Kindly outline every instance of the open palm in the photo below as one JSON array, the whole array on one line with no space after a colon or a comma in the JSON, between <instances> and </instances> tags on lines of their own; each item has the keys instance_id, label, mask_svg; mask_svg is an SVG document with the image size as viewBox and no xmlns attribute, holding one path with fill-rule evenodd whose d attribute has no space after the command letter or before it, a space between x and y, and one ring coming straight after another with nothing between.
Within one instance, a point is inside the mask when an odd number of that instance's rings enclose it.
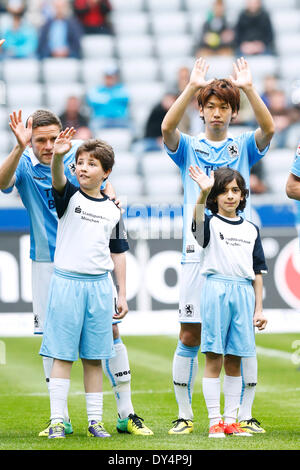
<instances>
[{"instance_id":1,"label":"open palm","mask_svg":"<svg viewBox=\"0 0 300 470\"><path fill-rule=\"evenodd\" d=\"M32 118L29 118L27 123L27 127L25 127L23 122L22 119L22 112L20 109L17 114L15 111L10 115L10 120L9 125L16 138L19 145L23 148L24 148L28 145L29 145L32 135Z\"/></svg>"},{"instance_id":2,"label":"open palm","mask_svg":"<svg viewBox=\"0 0 300 470\"><path fill-rule=\"evenodd\" d=\"M205 172L203 172L198 166L192 167L194 166L190 166L189 169L189 174L192 179L197 183L203 192L209 192L211 189L214 183L214 173L215 172L211 171L210 176L207 176Z\"/></svg>"},{"instance_id":3,"label":"open palm","mask_svg":"<svg viewBox=\"0 0 300 470\"><path fill-rule=\"evenodd\" d=\"M209 66L204 59L200 57L201 58L197 59L192 70L190 78L190 83L198 89L203 88L213 81L213 79L208 80L207 81L206 76Z\"/></svg>"},{"instance_id":4,"label":"open palm","mask_svg":"<svg viewBox=\"0 0 300 470\"><path fill-rule=\"evenodd\" d=\"M67 128L63 131L61 131L57 138L56 138L54 146L54 154L59 155L64 155L70 150L72 146L72 142L71 141L73 137L76 132L76 131L73 127L71 128Z\"/></svg>"},{"instance_id":5,"label":"open palm","mask_svg":"<svg viewBox=\"0 0 300 470\"><path fill-rule=\"evenodd\" d=\"M252 76L249 65L248 64L246 60L242 57L241 58L237 60L237 62L233 64L233 68L234 72L232 76L229 77L232 83L236 86L242 89L252 86Z\"/></svg>"}]
</instances>

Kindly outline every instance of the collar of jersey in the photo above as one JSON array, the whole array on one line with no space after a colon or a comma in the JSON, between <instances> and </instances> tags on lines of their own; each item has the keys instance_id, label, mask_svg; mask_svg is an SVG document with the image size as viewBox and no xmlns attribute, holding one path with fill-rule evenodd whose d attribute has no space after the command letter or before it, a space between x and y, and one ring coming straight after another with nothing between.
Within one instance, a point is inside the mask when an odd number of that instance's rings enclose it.
<instances>
[{"instance_id":1,"label":"collar of jersey","mask_svg":"<svg viewBox=\"0 0 300 470\"><path fill-rule=\"evenodd\" d=\"M244 220L241 216L239 220L231 221L227 219L229 218L225 218L221 216L218 214L213 214L214 216L227 223L234 225L238 225L242 223L243 223Z\"/></svg>"},{"instance_id":2,"label":"collar of jersey","mask_svg":"<svg viewBox=\"0 0 300 470\"><path fill-rule=\"evenodd\" d=\"M208 137L206 137L204 132L202 132L196 137L198 137L200 141L205 141L210 140L206 138ZM226 139L229 140L233 140L233 135L230 133L228 133Z\"/></svg>"},{"instance_id":3,"label":"collar of jersey","mask_svg":"<svg viewBox=\"0 0 300 470\"><path fill-rule=\"evenodd\" d=\"M103 197L104 198L95 198L88 195L81 190L81 188L79 188L79 190L80 194L81 194L88 199L94 201L99 202L103 202L110 198L106 195L102 193Z\"/></svg>"}]
</instances>

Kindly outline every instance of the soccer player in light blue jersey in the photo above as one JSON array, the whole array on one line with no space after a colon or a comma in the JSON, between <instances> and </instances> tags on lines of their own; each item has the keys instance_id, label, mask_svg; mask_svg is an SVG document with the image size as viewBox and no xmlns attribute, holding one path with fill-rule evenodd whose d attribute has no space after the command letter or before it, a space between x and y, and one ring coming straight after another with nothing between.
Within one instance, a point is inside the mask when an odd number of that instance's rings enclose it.
<instances>
[{"instance_id":1,"label":"soccer player in light blue jersey","mask_svg":"<svg viewBox=\"0 0 300 470\"><path fill-rule=\"evenodd\" d=\"M180 335L173 362L173 379L175 394L179 409L178 416L169 432L171 434L186 434L193 431L193 420L192 399L193 387L198 368L198 352L200 345L201 323L200 300L199 294L203 280L200 273L203 253L201 247L195 243L191 230L191 225L194 203L199 194L199 188L195 182L190 179L188 170L190 166L198 166L209 176L210 171L225 166L238 170L244 178L248 187L251 167L264 156L267 151L274 132L273 118L254 87L251 72L247 62L243 57L233 64L233 74L229 79L207 80L208 63L201 57L195 63L187 86L169 110L162 123L162 133L166 151L180 169L184 188L182 269L180 282L179 309ZM264 432L252 415L252 408L257 380L257 358L244 358L242 362L244 389L238 419L252 428L252 432ZM253 110L258 126L255 131L243 133L234 139L230 134L229 129L230 123L238 114L240 102L240 89L244 92ZM200 115L204 122L204 134L193 136L181 133L177 127L193 96L197 96ZM250 218L250 200L245 212L245 217Z\"/></svg>"},{"instance_id":2,"label":"soccer player in light blue jersey","mask_svg":"<svg viewBox=\"0 0 300 470\"><path fill-rule=\"evenodd\" d=\"M0 189L10 193L15 185L28 212L30 223L30 257L32 261L32 290L34 321L34 334L42 334L50 281L53 270L53 262L56 242L57 222L57 216L52 191L51 162L55 140L58 136L62 127L60 120L55 114L47 110L37 110L27 121L26 127L23 123L21 111L11 113L10 118L10 127L18 142L0 167ZM127 432L133 434L149 434L149 430L135 413L131 400L131 378L127 350L120 336L117 322L126 315L128 309L125 292L126 276L126 261L123 254L113 253L112 257L114 262L114 272L117 284L119 288L115 315L113 321L113 332L116 356L103 362L103 369L113 388L116 399L119 417L117 426L120 432ZM74 184L78 184L75 174L75 153L82 141L73 140L71 149L64 157L64 166L66 177ZM43 362L46 381L48 386L53 362L52 358L43 357ZM72 433L72 428L69 424L68 409L65 413L66 433ZM107 181L104 191L107 195L114 195L114 190ZM39 436L48 436L48 427L41 432Z\"/></svg>"}]
</instances>

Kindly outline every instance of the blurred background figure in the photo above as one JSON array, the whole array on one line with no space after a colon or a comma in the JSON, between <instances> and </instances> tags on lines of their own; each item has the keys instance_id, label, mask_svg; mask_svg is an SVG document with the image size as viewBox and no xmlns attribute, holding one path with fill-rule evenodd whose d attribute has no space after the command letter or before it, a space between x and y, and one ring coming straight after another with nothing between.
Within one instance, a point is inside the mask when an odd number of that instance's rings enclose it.
<instances>
[{"instance_id":1,"label":"blurred background figure","mask_svg":"<svg viewBox=\"0 0 300 470\"><path fill-rule=\"evenodd\" d=\"M236 46L236 54L239 56L245 56L261 54L275 54L274 39L274 34L270 16L267 10L263 8L261 0L246 0L246 4L245 9L241 11L235 28Z\"/></svg>"},{"instance_id":2,"label":"blurred background figure","mask_svg":"<svg viewBox=\"0 0 300 470\"><path fill-rule=\"evenodd\" d=\"M112 10L112 6L109 0L74 0L73 4L73 8L74 12L77 16L82 25L85 34L112 34L113 30L109 15Z\"/></svg>"},{"instance_id":3,"label":"blurred background figure","mask_svg":"<svg viewBox=\"0 0 300 470\"><path fill-rule=\"evenodd\" d=\"M225 12L225 5L223 0L215 0L210 11L208 12L208 16L203 26L201 37L199 42L196 47L196 57L215 55L234 55L234 38L235 34L233 29L228 24Z\"/></svg>"},{"instance_id":4,"label":"blurred background figure","mask_svg":"<svg viewBox=\"0 0 300 470\"><path fill-rule=\"evenodd\" d=\"M118 69L114 67L110 67L104 72L103 82L87 91L86 102L91 112L90 121L90 127L94 133L102 128L117 127L130 127L129 106L129 94L124 84L120 81L120 77Z\"/></svg>"},{"instance_id":5,"label":"blurred background figure","mask_svg":"<svg viewBox=\"0 0 300 470\"><path fill-rule=\"evenodd\" d=\"M64 57L81 58L81 46L80 41L82 34L82 28L77 18L70 12L68 0L53 0L53 6L54 16L47 19L45 23L40 27L39 36L38 53L40 60L49 57Z\"/></svg>"},{"instance_id":6,"label":"blurred background figure","mask_svg":"<svg viewBox=\"0 0 300 470\"><path fill-rule=\"evenodd\" d=\"M86 115L82 110L82 103L80 99L76 96L70 96L67 100L65 108L62 114L59 116L61 120L63 128L70 127L74 127L77 132L75 138L79 138L77 135L81 128L85 128L89 126L89 119Z\"/></svg>"},{"instance_id":7,"label":"blurred background figure","mask_svg":"<svg viewBox=\"0 0 300 470\"><path fill-rule=\"evenodd\" d=\"M275 89L269 94L268 103L268 107L272 115L274 122L275 126L275 130L273 146L279 148L283 148L286 146L286 142L288 131L290 127L293 123L293 110L291 105L288 101L286 95L284 91L280 89Z\"/></svg>"},{"instance_id":8,"label":"blurred background figure","mask_svg":"<svg viewBox=\"0 0 300 470\"><path fill-rule=\"evenodd\" d=\"M177 97L176 92L166 92L162 97L159 103L154 106L151 111L146 122L145 129L144 138L136 143L133 148L137 152L157 151L162 150L163 146L161 128L161 124L165 115L175 101Z\"/></svg>"},{"instance_id":9,"label":"blurred background figure","mask_svg":"<svg viewBox=\"0 0 300 470\"><path fill-rule=\"evenodd\" d=\"M8 21L1 32L1 37L5 37L5 42L1 50L3 56L9 58L30 58L35 56L38 43L38 35L35 26L29 23L24 17L26 6L24 1L20 0L8 2L7 8L7 12L9 15Z\"/></svg>"}]
</instances>

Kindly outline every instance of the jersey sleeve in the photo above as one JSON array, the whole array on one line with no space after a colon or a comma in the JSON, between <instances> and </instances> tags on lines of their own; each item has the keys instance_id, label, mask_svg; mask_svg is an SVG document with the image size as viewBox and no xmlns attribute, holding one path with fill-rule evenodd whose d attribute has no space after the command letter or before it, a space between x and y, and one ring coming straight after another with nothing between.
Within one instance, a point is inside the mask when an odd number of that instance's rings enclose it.
<instances>
[{"instance_id":1,"label":"jersey sleeve","mask_svg":"<svg viewBox=\"0 0 300 470\"><path fill-rule=\"evenodd\" d=\"M269 148L268 144L261 152L257 146L255 138L255 131L251 131L246 133L245 134L246 141L248 153L249 165L251 167L261 159L267 152Z\"/></svg>"},{"instance_id":2,"label":"jersey sleeve","mask_svg":"<svg viewBox=\"0 0 300 470\"><path fill-rule=\"evenodd\" d=\"M58 218L61 218L64 214L68 206L69 202L71 198L79 189L79 188L75 186L67 179L67 181L66 185L62 194L60 194L53 186L52 189L53 195L57 212Z\"/></svg>"},{"instance_id":3,"label":"jersey sleeve","mask_svg":"<svg viewBox=\"0 0 300 470\"><path fill-rule=\"evenodd\" d=\"M263 249L260 236L258 227L255 226L257 230L257 237L255 241L253 252L253 269L255 274L265 274L269 271L268 270L266 263Z\"/></svg>"},{"instance_id":4,"label":"jersey sleeve","mask_svg":"<svg viewBox=\"0 0 300 470\"><path fill-rule=\"evenodd\" d=\"M212 216L207 216L209 215L205 214L205 218L203 222L196 224L196 222L194 218L193 217L192 225L191 229L194 237L197 242L201 247L205 248L208 244L210 240L210 221Z\"/></svg>"},{"instance_id":5,"label":"jersey sleeve","mask_svg":"<svg viewBox=\"0 0 300 470\"><path fill-rule=\"evenodd\" d=\"M164 142L164 149L165 149L167 153L177 166L180 168L184 167L185 162L186 150L187 146L189 145L191 137L186 134L182 133L180 133L180 138L177 150L175 151L170 150Z\"/></svg>"},{"instance_id":6,"label":"jersey sleeve","mask_svg":"<svg viewBox=\"0 0 300 470\"><path fill-rule=\"evenodd\" d=\"M290 172L297 177L300 177L300 143L299 143L292 166Z\"/></svg>"},{"instance_id":7,"label":"jersey sleeve","mask_svg":"<svg viewBox=\"0 0 300 470\"><path fill-rule=\"evenodd\" d=\"M109 246L111 253L121 253L125 252L129 250L129 245L127 239L127 235L122 217L121 215L119 221L114 228L111 235Z\"/></svg>"}]
</instances>

